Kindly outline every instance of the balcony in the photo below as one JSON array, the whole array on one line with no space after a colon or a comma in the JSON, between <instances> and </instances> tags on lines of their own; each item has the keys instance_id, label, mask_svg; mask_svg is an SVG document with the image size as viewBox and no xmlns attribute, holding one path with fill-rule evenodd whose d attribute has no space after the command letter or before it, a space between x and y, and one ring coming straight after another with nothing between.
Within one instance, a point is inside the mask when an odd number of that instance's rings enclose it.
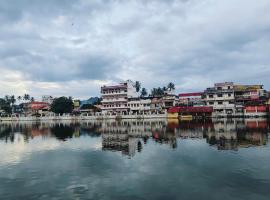
<instances>
[{"instance_id":1,"label":"balcony","mask_svg":"<svg viewBox=\"0 0 270 200\"><path fill-rule=\"evenodd\" d=\"M100 102L102 103L106 103L113 102L111 103L118 102L127 102L127 99L123 98L114 99L116 98L112 99L104 99Z\"/></svg>"},{"instance_id":2,"label":"balcony","mask_svg":"<svg viewBox=\"0 0 270 200\"><path fill-rule=\"evenodd\" d=\"M119 96L124 95L122 96L127 96L128 92L122 91L121 92L117 92L105 93L101 93L101 95L105 97L106 96Z\"/></svg>"},{"instance_id":3,"label":"balcony","mask_svg":"<svg viewBox=\"0 0 270 200\"><path fill-rule=\"evenodd\" d=\"M212 93L210 94L214 93L212 94L221 93L232 93L235 91L232 89L219 89L219 90L215 88L208 88L203 92L207 94Z\"/></svg>"}]
</instances>

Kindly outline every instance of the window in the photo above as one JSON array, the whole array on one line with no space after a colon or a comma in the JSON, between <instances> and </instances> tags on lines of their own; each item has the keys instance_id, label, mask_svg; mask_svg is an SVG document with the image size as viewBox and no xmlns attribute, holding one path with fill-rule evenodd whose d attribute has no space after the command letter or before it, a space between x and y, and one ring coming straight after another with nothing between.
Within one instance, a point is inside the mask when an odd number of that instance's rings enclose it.
<instances>
[{"instance_id":1,"label":"window","mask_svg":"<svg viewBox=\"0 0 270 200\"><path fill-rule=\"evenodd\" d=\"M228 96L231 97L233 95L229 93Z\"/></svg>"},{"instance_id":2,"label":"window","mask_svg":"<svg viewBox=\"0 0 270 200\"><path fill-rule=\"evenodd\" d=\"M209 95L209 98L213 98L213 95Z\"/></svg>"},{"instance_id":3,"label":"window","mask_svg":"<svg viewBox=\"0 0 270 200\"><path fill-rule=\"evenodd\" d=\"M216 95L219 97L223 97L223 95L221 94Z\"/></svg>"},{"instance_id":4,"label":"window","mask_svg":"<svg viewBox=\"0 0 270 200\"><path fill-rule=\"evenodd\" d=\"M224 102L220 101L219 100L218 105L222 105L223 103Z\"/></svg>"},{"instance_id":5,"label":"window","mask_svg":"<svg viewBox=\"0 0 270 200\"><path fill-rule=\"evenodd\" d=\"M214 102L209 102L209 105L214 105Z\"/></svg>"},{"instance_id":6,"label":"window","mask_svg":"<svg viewBox=\"0 0 270 200\"><path fill-rule=\"evenodd\" d=\"M217 90L222 90L222 87L217 87Z\"/></svg>"}]
</instances>

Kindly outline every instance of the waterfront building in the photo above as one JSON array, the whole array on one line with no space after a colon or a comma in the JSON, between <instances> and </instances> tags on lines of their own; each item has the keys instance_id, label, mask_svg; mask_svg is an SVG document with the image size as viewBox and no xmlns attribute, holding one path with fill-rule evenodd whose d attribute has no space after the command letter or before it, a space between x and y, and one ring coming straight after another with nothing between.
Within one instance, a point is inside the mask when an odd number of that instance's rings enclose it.
<instances>
[{"instance_id":1,"label":"waterfront building","mask_svg":"<svg viewBox=\"0 0 270 200\"><path fill-rule=\"evenodd\" d=\"M179 99L177 95L168 94L164 94L163 96L156 97L152 97L151 103L150 108L151 106L151 113L166 113L170 108L175 106L179 104L178 103Z\"/></svg>"},{"instance_id":2,"label":"waterfront building","mask_svg":"<svg viewBox=\"0 0 270 200\"><path fill-rule=\"evenodd\" d=\"M171 94L166 94L161 98L162 102L162 106L163 110L167 110L166 111L172 107L177 105L179 100L179 97L177 95Z\"/></svg>"},{"instance_id":3,"label":"waterfront building","mask_svg":"<svg viewBox=\"0 0 270 200\"><path fill-rule=\"evenodd\" d=\"M118 114L116 113L122 114L126 114L129 112L128 99L131 98L135 98L139 97L139 93L137 91L136 93L135 83L129 80L128 81L121 83L117 85L103 86L101 88L101 97L102 95L101 108L103 113Z\"/></svg>"},{"instance_id":4,"label":"waterfront building","mask_svg":"<svg viewBox=\"0 0 270 200\"><path fill-rule=\"evenodd\" d=\"M155 97L151 99L151 105L150 105L152 113L158 113L163 111L163 103L161 98L160 98Z\"/></svg>"},{"instance_id":5,"label":"waterfront building","mask_svg":"<svg viewBox=\"0 0 270 200\"><path fill-rule=\"evenodd\" d=\"M203 93L201 92L197 92L195 93L181 93L177 96L179 96L179 100L178 105L181 106L205 106L205 101L202 100L202 97Z\"/></svg>"},{"instance_id":6,"label":"waterfront building","mask_svg":"<svg viewBox=\"0 0 270 200\"><path fill-rule=\"evenodd\" d=\"M80 107L80 111L79 109L80 113L94 114L101 111L101 109L94 105L90 104L84 104Z\"/></svg>"},{"instance_id":7,"label":"waterfront building","mask_svg":"<svg viewBox=\"0 0 270 200\"><path fill-rule=\"evenodd\" d=\"M47 114L48 113L50 108L49 103L43 102L39 102L35 101L35 102L24 103L22 107L23 111L23 112L26 116L33 115L39 115L43 116Z\"/></svg>"},{"instance_id":8,"label":"waterfront building","mask_svg":"<svg viewBox=\"0 0 270 200\"><path fill-rule=\"evenodd\" d=\"M129 113L134 114L150 114L151 112L151 98L130 98L129 97L128 102Z\"/></svg>"},{"instance_id":9,"label":"waterfront building","mask_svg":"<svg viewBox=\"0 0 270 200\"><path fill-rule=\"evenodd\" d=\"M248 117L253 116L265 116L267 111L267 107L265 105L267 101L267 92L263 89L263 85L237 85L232 82L227 82L223 83L217 83L212 87L205 90L203 96L202 94L203 99L208 106L212 106L214 110L213 115L215 117L225 117L232 116L236 117L236 116L240 117L244 116Z\"/></svg>"},{"instance_id":10,"label":"waterfront building","mask_svg":"<svg viewBox=\"0 0 270 200\"><path fill-rule=\"evenodd\" d=\"M213 87L207 88L202 96L202 98L205 102L207 106L209 106L213 107L213 116L220 116L224 117L228 116L232 116L236 114L235 103L234 87L234 83L232 82L227 82L223 83L216 83Z\"/></svg>"},{"instance_id":11,"label":"waterfront building","mask_svg":"<svg viewBox=\"0 0 270 200\"><path fill-rule=\"evenodd\" d=\"M171 107L168 111L168 118L178 118L183 119L188 117L189 119L196 118L209 118L211 117L213 112L213 108L209 106L196 106L198 107L190 106L179 106L177 107Z\"/></svg>"},{"instance_id":12,"label":"waterfront building","mask_svg":"<svg viewBox=\"0 0 270 200\"><path fill-rule=\"evenodd\" d=\"M266 101L267 97L267 91L263 89L263 85L234 85L235 101L235 102L243 105L247 103L253 101L251 102L262 101Z\"/></svg>"},{"instance_id":13,"label":"waterfront building","mask_svg":"<svg viewBox=\"0 0 270 200\"><path fill-rule=\"evenodd\" d=\"M260 105L256 103L255 105L245 105L244 108L244 116L247 117L263 117L267 116L268 106L266 105L260 104L262 105Z\"/></svg>"}]
</instances>

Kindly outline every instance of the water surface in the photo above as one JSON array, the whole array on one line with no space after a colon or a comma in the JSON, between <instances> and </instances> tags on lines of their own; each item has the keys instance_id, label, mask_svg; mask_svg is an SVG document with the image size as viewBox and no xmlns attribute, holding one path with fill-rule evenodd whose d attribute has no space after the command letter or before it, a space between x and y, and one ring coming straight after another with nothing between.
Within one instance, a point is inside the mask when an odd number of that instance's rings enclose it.
<instances>
[{"instance_id":1,"label":"water surface","mask_svg":"<svg viewBox=\"0 0 270 200\"><path fill-rule=\"evenodd\" d=\"M195 121L180 122L176 121L110 121L69 123L0 123L0 199L96 199L111 199L122 200L131 199L236 199L270 200L270 148L268 143L269 125L266 119L237 120Z\"/></svg>"}]
</instances>

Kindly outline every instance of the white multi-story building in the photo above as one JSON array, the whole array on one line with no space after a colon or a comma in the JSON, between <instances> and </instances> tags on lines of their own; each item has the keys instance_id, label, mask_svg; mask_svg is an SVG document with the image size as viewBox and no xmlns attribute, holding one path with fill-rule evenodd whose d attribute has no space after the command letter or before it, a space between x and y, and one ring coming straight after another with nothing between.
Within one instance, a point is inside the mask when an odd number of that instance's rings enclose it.
<instances>
[{"instance_id":1,"label":"white multi-story building","mask_svg":"<svg viewBox=\"0 0 270 200\"><path fill-rule=\"evenodd\" d=\"M235 100L234 91L233 86L234 88L234 83L232 82L226 82L224 83L217 83L213 86L215 87L207 88L204 92L203 99L205 102L207 106L212 106L214 111L212 115L222 116L235 115Z\"/></svg>"},{"instance_id":2,"label":"white multi-story building","mask_svg":"<svg viewBox=\"0 0 270 200\"><path fill-rule=\"evenodd\" d=\"M103 86L101 88L102 104L101 108L103 113L110 113L112 114L121 113L121 114L126 113L126 115L129 111L128 100L130 98L134 98L139 97L139 93L137 91L136 93L135 83L129 80L128 81L118 84L119 85Z\"/></svg>"},{"instance_id":3,"label":"white multi-story building","mask_svg":"<svg viewBox=\"0 0 270 200\"><path fill-rule=\"evenodd\" d=\"M128 105L130 113L135 114L133 113L142 114L146 114L150 113L151 109L151 99L149 98L129 98L128 101Z\"/></svg>"}]
</instances>

